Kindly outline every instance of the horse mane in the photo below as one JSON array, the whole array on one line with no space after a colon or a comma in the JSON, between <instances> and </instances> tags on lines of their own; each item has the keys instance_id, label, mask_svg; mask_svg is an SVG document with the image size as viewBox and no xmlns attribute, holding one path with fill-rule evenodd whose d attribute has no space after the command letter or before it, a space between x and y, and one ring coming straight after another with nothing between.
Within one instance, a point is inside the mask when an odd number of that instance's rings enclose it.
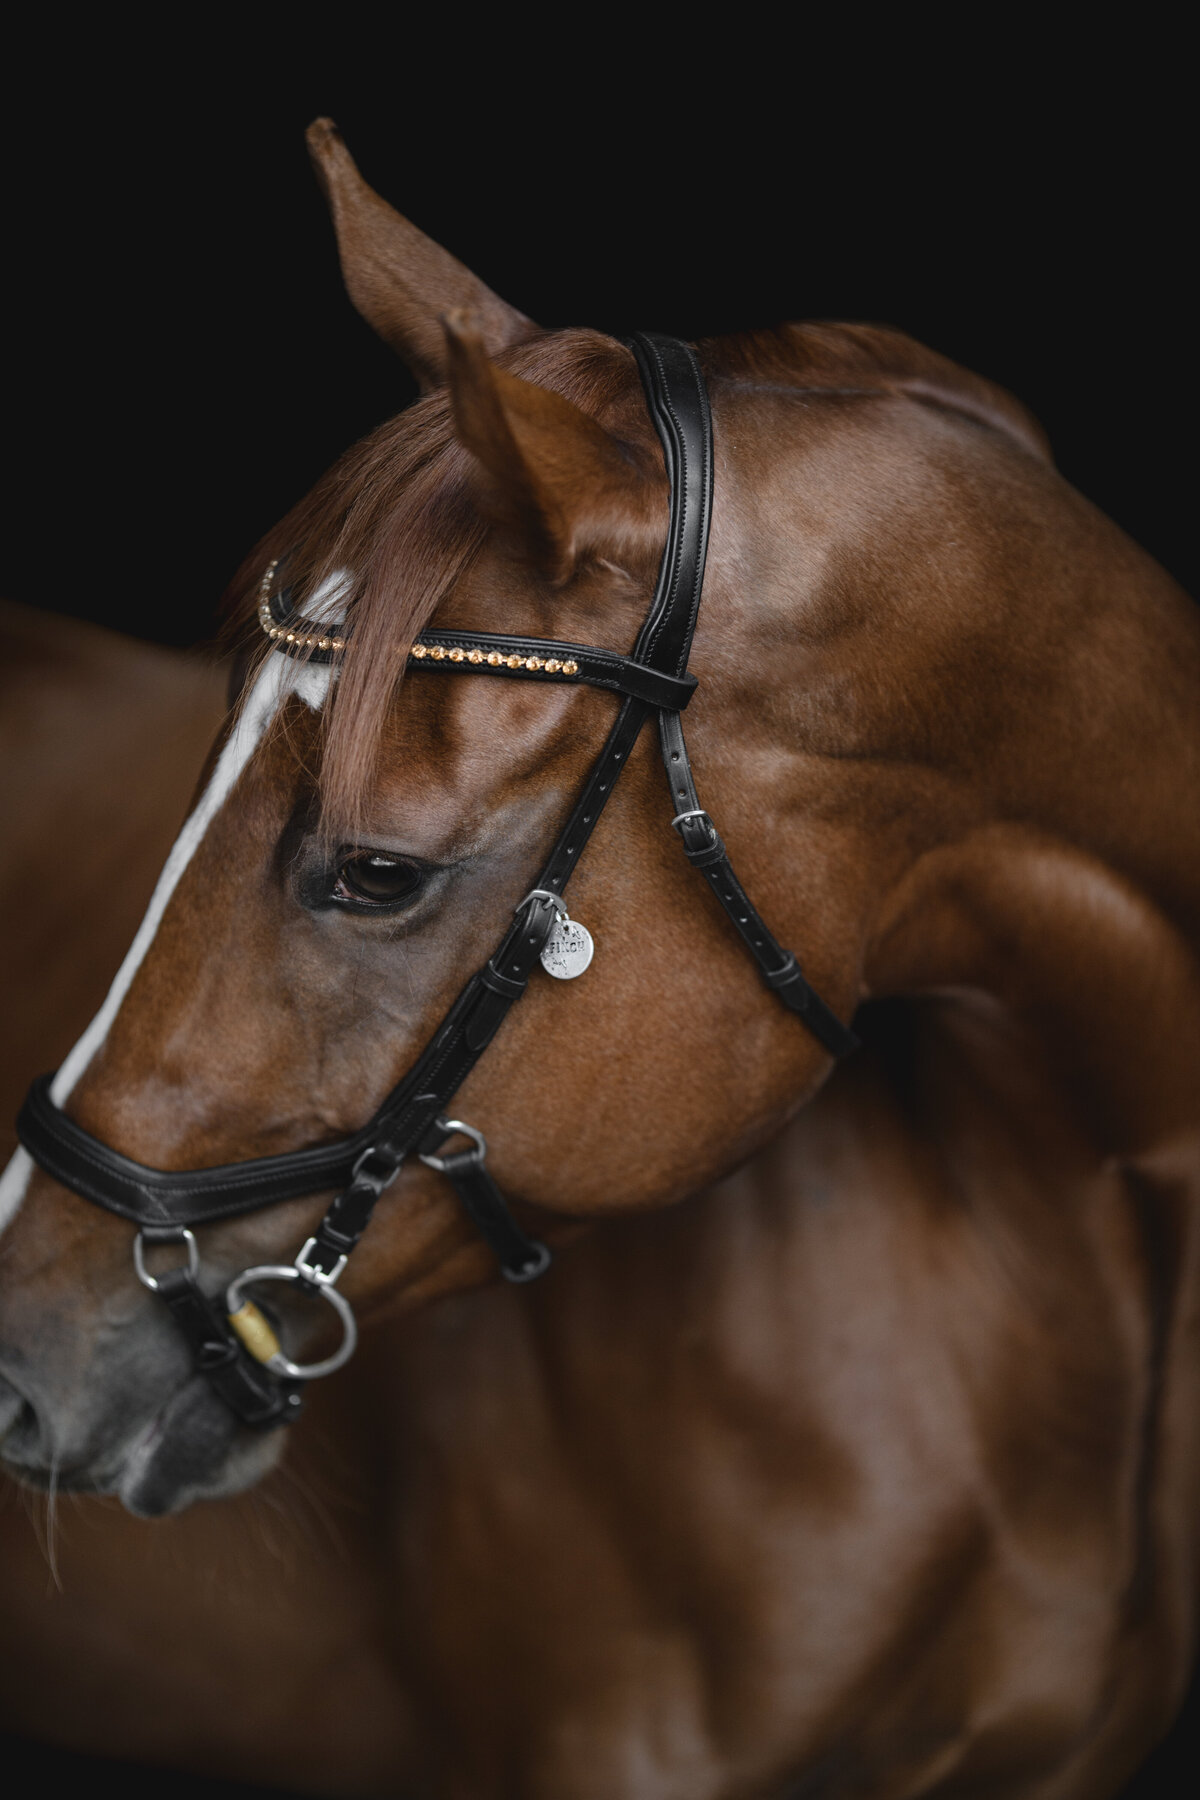
<instances>
[{"instance_id":1,"label":"horse mane","mask_svg":"<svg viewBox=\"0 0 1200 1800\"><path fill-rule=\"evenodd\" d=\"M352 830L371 790L378 744L404 668L408 647L479 552L488 530L471 493L471 458L454 437L449 397L444 389L428 394L352 447L249 555L227 592L225 640L251 670L272 650L257 630L257 590L264 568L273 558L286 558L286 578L299 614L318 589L347 571L352 574L353 628L324 724L319 781L325 815ZM876 325L796 324L700 341L696 351L710 379L846 398L891 395L953 412L1000 433L1042 460L1050 458L1045 437L1029 412L1009 394L893 329ZM503 353L497 360L524 379L554 389L620 436L631 402L630 361L614 339L592 330L547 334Z\"/></svg>"}]
</instances>

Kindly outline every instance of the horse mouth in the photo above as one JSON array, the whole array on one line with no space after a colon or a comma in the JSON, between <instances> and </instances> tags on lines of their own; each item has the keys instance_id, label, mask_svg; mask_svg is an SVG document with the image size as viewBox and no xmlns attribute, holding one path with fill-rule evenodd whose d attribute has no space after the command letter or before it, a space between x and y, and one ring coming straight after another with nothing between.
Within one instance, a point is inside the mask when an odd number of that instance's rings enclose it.
<instances>
[{"instance_id":1,"label":"horse mouth","mask_svg":"<svg viewBox=\"0 0 1200 1800\"><path fill-rule=\"evenodd\" d=\"M251 1431L239 1424L204 1383L191 1375L166 1400L146 1424L115 1451L75 1455L46 1455L45 1433L35 1407L19 1394L0 1411L0 1421L6 1424L0 1443L0 1467L25 1486L43 1492L117 1497L131 1514L148 1518L173 1513L202 1498L219 1498L238 1493L257 1482L277 1461L283 1447L280 1430Z\"/></svg>"}]
</instances>

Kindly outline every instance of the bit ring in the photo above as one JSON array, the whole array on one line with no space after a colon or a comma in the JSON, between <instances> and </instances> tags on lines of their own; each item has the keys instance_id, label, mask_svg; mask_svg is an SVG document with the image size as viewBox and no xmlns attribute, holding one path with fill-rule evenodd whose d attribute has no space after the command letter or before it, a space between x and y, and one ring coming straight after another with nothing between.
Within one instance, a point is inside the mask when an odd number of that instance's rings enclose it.
<instances>
[{"instance_id":1,"label":"bit ring","mask_svg":"<svg viewBox=\"0 0 1200 1800\"><path fill-rule=\"evenodd\" d=\"M278 1375L294 1380L312 1380L331 1374L349 1360L357 1344L357 1326L351 1306L330 1281L315 1286L310 1277L294 1264L256 1266L245 1270L231 1282L226 1292L226 1310L236 1331L236 1315L243 1306L243 1289L255 1282L271 1280L302 1284L309 1293L317 1292L336 1312L343 1327L343 1341L331 1356L315 1363L297 1365L279 1349L268 1355L255 1355L258 1361Z\"/></svg>"}]
</instances>

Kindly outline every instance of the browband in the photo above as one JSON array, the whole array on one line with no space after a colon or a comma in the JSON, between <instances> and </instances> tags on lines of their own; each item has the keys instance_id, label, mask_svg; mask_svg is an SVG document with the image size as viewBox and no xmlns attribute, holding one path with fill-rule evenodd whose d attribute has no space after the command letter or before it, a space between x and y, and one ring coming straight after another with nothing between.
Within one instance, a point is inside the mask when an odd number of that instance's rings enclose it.
<instances>
[{"instance_id":1,"label":"browband","mask_svg":"<svg viewBox=\"0 0 1200 1800\"><path fill-rule=\"evenodd\" d=\"M557 904L648 716L656 710L674 818L683 849L735 926L768 985L833 1056L846 1055L858 1041L807 983L793 954L780 946L744 893L714 823L698 802L680 720L697 684L686 669L700 604L712 501L712 426L705 383L690 345L654 334L639 334L630 341L664 453L670 486L670 521L654 598L631 655L563 641L432 630L421 633L408 652L408 666L606 688L622 696L618 717L537 880L487 964L471 977L415 1063L360 1130L336 1143L189 1172L155 1170L113 1151L70 1119L50 1100L50 1076L34 1081L17 1121L21 1142L44 1169L78 1194L154 1233L177 1242L183 1229L334 1187L340 1189L296 1264L303 1282L330 1290L367 1225L380 1195L414 1150L446 1174L510 1280L529 1280L546 1266L550 1254L516 1227L477 1150L439 1157L438 1147L463 1128L445 1118L447 1105L525 988L559 919ZM214 1385L248 1423L269 1423L296 1410L295 1391L283 1382L274 1401L262 1390L263 1370L235 1367L241 1351L189 1273L159 1284ZM275 594L267 571L259 619L278 650L318 661L337 660L347 639L329 637L288 611L288 590ZM213 1366L224 1355L219 1380L204 1363L203 1348Z\"/></svg>"}]
</instances>

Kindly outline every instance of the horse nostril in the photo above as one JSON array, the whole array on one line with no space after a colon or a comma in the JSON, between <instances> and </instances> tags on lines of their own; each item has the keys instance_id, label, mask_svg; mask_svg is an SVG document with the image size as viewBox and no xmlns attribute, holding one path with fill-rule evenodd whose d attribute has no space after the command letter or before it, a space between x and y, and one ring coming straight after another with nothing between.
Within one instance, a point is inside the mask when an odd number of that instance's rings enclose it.
<instances>
[{"instance_id":1,"label":"horse nostril","mask_svg":"<svg viewBox=\"0 0 1200 1800\"><path fill-rule=\"evenodd\" d=\"M0 1376L0 1458L8 1461L18 1468L23 1468L30 1457L37 1455L41 1432L38 1416L32 1404L4 1378Z\"/></svg>"},{"instance_id":2,"label":"horse nostril","mask_svg":"<svg viewBox=\"0 0 1200 1800\"><path fill-rule=\"evenodd\" d=\"M6 1381L0 1376L0 1443L16 1427L26 1406L25 1399Z\"/></svg>"}]
</instances>

